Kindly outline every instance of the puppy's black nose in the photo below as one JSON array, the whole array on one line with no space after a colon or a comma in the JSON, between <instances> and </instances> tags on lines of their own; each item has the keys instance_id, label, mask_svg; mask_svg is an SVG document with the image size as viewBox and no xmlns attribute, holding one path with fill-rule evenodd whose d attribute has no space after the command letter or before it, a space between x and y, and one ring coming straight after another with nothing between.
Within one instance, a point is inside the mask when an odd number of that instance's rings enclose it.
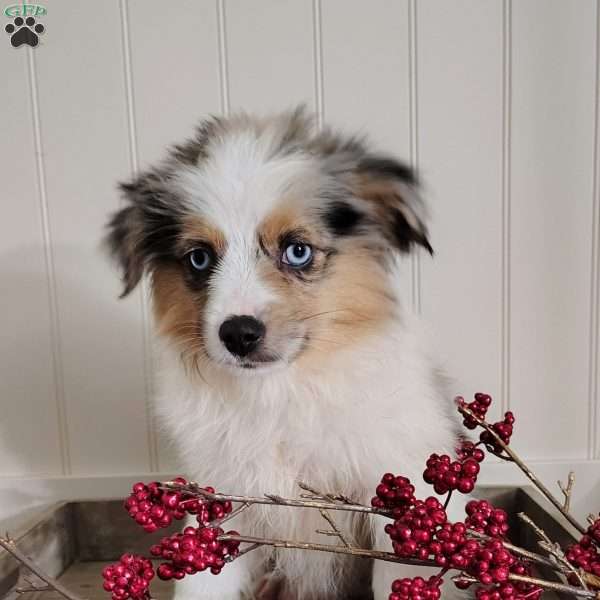
<instances>
[{"instance_id":1,"label":"puppy's black nose","mask_svg":"<svg viewBox=\"0 0 600 600\"><path fill-rule=\"evenodd\" d=\"M229 318L222 323L219 329L219 337L229 352L235 356L244 357L257 348L264 337L266 330L265 325L260 321L250 316L235 316Z\"/></svg>"}]
</instances>

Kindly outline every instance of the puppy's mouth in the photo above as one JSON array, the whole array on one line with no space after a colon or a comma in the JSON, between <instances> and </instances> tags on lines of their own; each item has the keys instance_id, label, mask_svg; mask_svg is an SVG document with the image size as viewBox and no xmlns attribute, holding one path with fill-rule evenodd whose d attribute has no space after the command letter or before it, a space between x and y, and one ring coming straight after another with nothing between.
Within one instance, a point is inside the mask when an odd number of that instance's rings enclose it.
<instances>
[{"instance_id":1,"label":"puppy's mouth","mask_svg":"<svg viewBox=\"0 0 600 600\"><path fill-rule=\"evenodd\" d=\"M259 374L266 373L283 368L289 363L286 360L280 357L269 356L271 357L249 358L251 357L241 358L233 358L223 363L226 368L237 373Z\"/></svg>"},{"instance_id":2,"label":"puppy's mouth","mask_svg":"<svg viewBox=\"0 0 600 600\"><path fill-rule=\"evenodd\" d=\"M279 362L284 362L280 359L275 357L267 357L269 358L251 359L239 359L236 365L243 369L254 369L267 368Z\"/></svg>"}]
</instances>

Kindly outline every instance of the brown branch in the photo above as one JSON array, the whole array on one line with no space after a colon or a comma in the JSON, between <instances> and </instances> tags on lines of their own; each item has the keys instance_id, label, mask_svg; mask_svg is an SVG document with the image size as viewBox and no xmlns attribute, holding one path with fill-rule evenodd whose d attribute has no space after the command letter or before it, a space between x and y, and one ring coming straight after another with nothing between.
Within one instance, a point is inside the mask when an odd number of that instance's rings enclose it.
<instances>
[{"instance_id":1,"label":"brown branch","mask_svg":"<svg viewBox=\"0 0 600 600\"><path fill-rule=\"evenodd\" d=\"M529 516L524 513L518 513L518 517L524 522L532 528L541 539L537 544L549 554L558 565L562 565L564 573L572 573L578 580L583 589L588 589L585 578L585 573L582 569L577 569L568 559L559 544L552 541L542 528L537 525Z\"/></svg>"},{"instance_id":2,"label":"brown branch","mask_svg":"<svg viewBox=\"0 0 600 600\"><path fill-rule=\"evenodd\" d=\"M560 489L564 496L564 502L563 507L566 512L569 512L573 487L575 482L575 473L571 470L568 475L568 479L566 487L560 480L556 481Z\"/></svg>"},{"instance_id":3,"label":"brown branch","mask_svg":"<svg viewBox=\"0 0 600 600\"><path fill-rule=\"evenodd\" d=\"M264 538L230 535L225 534L218 537L219 541L235 541L252 543L252 550L262 545L266 545L277 548L311 550L350 555L357 557L374 559L403 564L429 567L439 569L439 566L432 561L422 561L414 559L407 559L401 558L392 553L358 548L348 548L344 546L338 546ZM600 593L582 588L521 575L509 574L509 580L529 583L547 589L568 593L575 596L597 600L600 600ZM457 577L463 578L462 574Z\"/></svg>"},{"instance_id":4,"label":"brown branch","mask_svg":"<svg viewBox=\"0 0 600 600\"><path fill-rule=\"evenodd\" d=\"M350 555L357 557L374 559L401 564L439 568L439 566L430 561L424 561L416 559L409 559L401 558L390 552L335 545L321 544L309 542L299 542L286 540L254 537L252 536L223 534L217 538L220 541L238 541L242 543L249 543L255 545L265 545L277 548L309 550Z\"/></svg>"},{"instance_id":5,"label":"brown branch","mask_svg":"<svg viewBox=\"0 0 600 600\"><path fill-rule=\"evenodd\" d=\"M298 486L302 489L309 492L315 500L316 499L328 500L333 503L337 503L339 502L350 505L359 503L352 501L348 496L341 494L323 493L313 488L304 482L297 482ZM302 495L302 497L310 497L310 496Z\"/></svg>"},{"instance_id":6,"label":"brown branch","mask_svg":"<svg viewBox=\"0 0 600 600\"><path fill-rule=\"evenodd\" d=\"M576 596L598 600L600 595L596 592L583 589L556 582L549 581L522 575L510 574L508 580L523 582L538 586L547 589L568 593ZM451 578L454 581L464 581L473 584L479 583L478 579L463 572Z\"/></svg>"},{"instance_id":7,"label":"brown branch","mask_svg":"<svg viewBox=\"0 0 600 600\"><path fill-rule=\"evenodd\" d=\"M347 497L339 495L329 494L325 494L303 482L298 482L298 487L310 493L301 496L310 500L323 499L321 500L331 501L334 505L337 501L341 501L347 504L350 502ZM325 535L338 537L345 547L351 547L350 543L342 531L338 527L328 510L324 509L319 509L320 514L327 522L331 526L331 530L324 530L318 529L317 533Z\"/></svg>"},{"instance_id":8,"label":"brown branch","mask_svg":"<svg viewBox=\"0 0 600 600\"><path fill-rule=\"evenodd\" d=\"M490 433L494 439L495 442L521 470L528 478L540 491L562 514L567 521L581 533L585 534L586 530L564 507L562 503L556 498L534 473L523 461L512 448L503 441L489 423L479 417L465 405L458 404L458 409L463 415L467 415L476 421L478 425Z\"/></svg>"},{"instance_id":9,"label":"brown branch","mask_svg":"<svg viewBox=\"0 0 600 600\"><path fill-rule=\"evenodd\" d=\"M556 582L549 581L531 577L514 574L509 574L509 580L523 582L538 586L546 589L558 591L581 597L594 599L598 600L600 597L600 593L595 591L588 590Z\"/></svg>"},{"instance_id":10,"label":"brown branch","mask_svg":"<svg viewBox=\"0 0 600 600\"><path fill-rule=\"evenodd\" d=\"M75 595L56 580L48 575L42 570L28 557L17 548L13 540L7 536L4 538L0 537L0 547L4 548L7 552L13 556L18 562L22 564L52 589L69 600L84 600L79 596Z\"/></svg>"},{"instance_id":11,"label":"brown branch","mask_svg":"<svg viewBox=\"0 0 600 600\"><path fill-rule=\"evenodd\" d=\"M556 570L560 570L557 564L544 556L530 551L505 541L502 541L504 547L514 553L528 559L530 561ZM482 533L469 529L467 532L468 535L477 539L488 540L495 539Z\"/></svg>"},{"instance_id":12,"label":"brown branch","mask_svg":"<svg viewBox=\"0 0 600 600\"><path fill-rule=\"evenodd\" d=\"M220 527L226 522L232 519L238 515L243 512L251 506L251 504L246 502L241 505L230 513L225 516L219 520L211 524L214 527Z\"/></svg>"},{"instance_id":13,"label":"brown branch","mask_svg":"<svg viewBox=\"0 0 600 600\"><path fill-rule=\"evenodd\" d=\"M29 587L18 587L14 589L17 594L22 594L38 592L44 592L51 591L55 588L48 586L35 586L33 585Z\"/></svg>"},{"instance_id":14,"label":"brown branch","mask_svg":"<svg viewBox=\"0 0 600 600\"><path fill-rule=\"evenodd\" d=\"M323 518L328 522L332 529L331 531L325 530L317 530L317 532L322 534L334 536L338 537L346 548L352 547L348 540L344 534L337 526L333 518L327 510L323 509L318 509Z\"/></svg>"},{"instance_id":15,"label":"brown branch","mask_svg":"<svg viewBox=\"0 0 600 600\"><path fill-rule=\"evenodd\" d=\"M165 482L162 487L171 490L183 491L193 496L203 498L210 501L219 501L224 502L228 501L252 504L275 505L293 507L319 509L328 509L362 513L365 514L376 514L390 517L391 513L389 510L376 508L359 504L349 503L334 497L334 500L289 499L276 495L267 494L263 497L257 497L237 495L231 495L220 493L213 493L209 492L194 482L187 484L180 484L176 482Z\"/></svg>"}]
</instances>

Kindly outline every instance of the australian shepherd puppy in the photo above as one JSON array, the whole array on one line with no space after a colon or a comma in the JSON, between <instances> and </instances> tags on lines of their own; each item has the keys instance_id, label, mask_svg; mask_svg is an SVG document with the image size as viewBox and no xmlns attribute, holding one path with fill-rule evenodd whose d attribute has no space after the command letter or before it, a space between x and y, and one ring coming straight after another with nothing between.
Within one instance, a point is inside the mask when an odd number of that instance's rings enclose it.
<instances>
[{"instance_id":1,"label":"australian shepherd puppy","mask_svg":"<svg viewBox=\"0 0 600 600\"><path fill-rule=\"evenodd\" d=\"M258 496L268 493L297 498L299 480L323 491L341 493L368 505L383 472L401 473L418 482L429 453L454 450L458 429L444 381L419 326L400 301L403 283L398 270L399 256L420 245L431 252L417 179L412 170L392 157L374 153L364 140L318 129L302 109L266 118L240 115L204 121L188 141L171 149L163 161L120 186L127 204L110 220L108 242L123 272L124 296L133 290L145 274L149 275L157 336L162 354L157 409L192 479L224 492ZM254 592L268 569L278 579L281 597L297 600L362 597L361 584L371 581L375 600L387 598L399 566L378 561L370 578L368 561L321 552L282 550L274 552L265 547L229 564L219 576L199 574L176 584L177 599L232 600ZM336 544L336 540L315 532L327 526L317 510L253 506L232 522L232 527L248 535ZM390 549L382 518L363 519L337 511L336 522L358 544Z\"/></svg>"}]
</instances>

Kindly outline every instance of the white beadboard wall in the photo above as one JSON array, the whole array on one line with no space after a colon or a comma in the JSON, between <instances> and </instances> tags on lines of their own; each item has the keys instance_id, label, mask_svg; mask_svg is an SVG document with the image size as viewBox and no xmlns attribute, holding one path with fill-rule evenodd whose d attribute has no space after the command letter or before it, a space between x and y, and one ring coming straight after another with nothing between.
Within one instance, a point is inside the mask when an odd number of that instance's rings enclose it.
<instances>
[{"instance_id":1,"label":"white beadboard wall","mask_svg":"<svg viewBox=\"0 0 600 600\"><path fill-rule=\"evenodd\" d=\"M550 479L562 476L571 466L584 473L581 500L600 495L599 324L600 209L598 121L600 6L597 0L181 0L172 4L156 0L48 0L41 45L13 49L5 38L1 48L3 134L0 140L0 179L4 187L0 225L0 311L3 334L0 339L0 488L18 487L18 481L54 481L51 489L80 489L81 482L176 470L176 461L155 431L151 405L153 365L145 290L119 302L119 280L98 247L107 215L119 205L115 182L161 156L164 146L186 136L201 116L239 109L266 111L305 102L326 122L370 133L377 145L416 164L425 180L432 213L431 238L437 256L420 255L405 263L406 300L431 323L458 394L486 390L518 415L515 445ZM516 481L505 464L489 467L488 481Z\"/></svg>"}]
</instances>

